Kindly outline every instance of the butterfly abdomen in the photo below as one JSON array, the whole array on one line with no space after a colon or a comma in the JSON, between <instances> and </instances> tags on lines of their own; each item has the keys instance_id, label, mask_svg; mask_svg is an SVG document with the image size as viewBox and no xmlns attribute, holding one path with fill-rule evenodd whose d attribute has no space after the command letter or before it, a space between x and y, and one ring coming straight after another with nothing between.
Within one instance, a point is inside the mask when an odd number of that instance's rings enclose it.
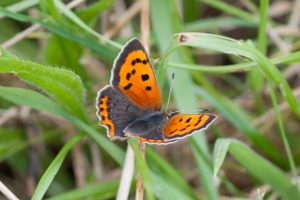
<instances>
[{"instance_id":1,"label":"butterfly abdomen","mask_svg":"<svg viewBox=\"0 0 300 200\"><path fill-rule=\"evenodd\" d=\"M138 118L129 124L128 125L124 130L125 135L128 136L139 136L146 137L152 135L161 135L161 130L167 119L167 116L163 113L159 111L155 111Z\"/></svg>"}]
</instances>

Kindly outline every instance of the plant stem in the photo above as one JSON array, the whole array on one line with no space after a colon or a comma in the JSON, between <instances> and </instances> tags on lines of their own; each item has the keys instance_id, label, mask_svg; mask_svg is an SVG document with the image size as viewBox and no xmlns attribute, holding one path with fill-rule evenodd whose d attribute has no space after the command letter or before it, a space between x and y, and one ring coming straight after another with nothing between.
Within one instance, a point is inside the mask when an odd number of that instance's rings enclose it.
<instances>
[{"instance_id":1,"label":"plant stem","mask_svg":"<svg viewBox=\"0 0 300 200\"><path fill-rule=\"evenodd\" d=\"M141 40L146 50L149 54L149 48L150 40L149 35L150 37L149 31L150 31L149 12L149 1L147 0L141 0L141 17L140 21L141 35ZM137 178L136 189L136 200L143 200L144 198L144 186L142 178L140 173L139 173ZM139 146L141 152L145 160L145 153L146 147L145 143L140 143Z\"/></svg>"},{"instance_id":2,"label":"plant stem","mask_svg":"<svg viewBox=\"0 0 300 200\"><path fill-rule=\"evenodd\" d=\"M276 119L278 124L280 135L282 139L283 143L288 159L291 170L292 175L295 180L297 180L298 176L297 170L296 167L292 153L289 142L288 141L284 127L283 121L278 107L278 101L273 87L270 86L269 89L270 94L272 102L275 112ZM298 189L299 191L299 187L297 184Z\"/></svg>"}]
</instances>

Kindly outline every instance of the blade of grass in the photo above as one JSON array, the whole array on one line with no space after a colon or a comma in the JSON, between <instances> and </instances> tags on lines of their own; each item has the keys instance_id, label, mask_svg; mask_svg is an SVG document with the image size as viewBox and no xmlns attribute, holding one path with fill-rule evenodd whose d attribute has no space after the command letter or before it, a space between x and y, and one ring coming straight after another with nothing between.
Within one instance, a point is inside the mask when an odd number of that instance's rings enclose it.
<instances>
[{"instance_id":1,"label":"blade of grass","mask_svg":"<svg viewBox=\"0 0 300 200\"><path fill-rule=\"evenodd\" d=\"M198 32L203 31L220 29L224 28L228 29L229 28L242 27L251 28L255 28L257 27L257 23L250 22L246 20L234 17L229 17L221 16L223 17L204 18L206 19L196 20L185 24L184 29L184 31L189 32Z\"/></svg>"},{"instance_id":2,"label":"blade of grass","mask_svg":"<svg viewBox=\"0 0 300 200\"><path fill-rule=\"evenodd\" d=\"M226 13L228 13L234 16L236 16L242 19L246 20L250 22L256 23L258 21L258 17L254 15L240 9L234 6L230 5L229 4L222 1L216 0L199 0L200 2L204 2L204 3L209 5Z\"/></svg>"},{"instance_id":3,"label":"blade of grass","mask_svg":"<svg viewBox=\"0 0 300 200\"><path fill-rule=\"evenodd\" d=\"M262 113L264 109L265 110L263 101L261 97L261 91L263 87L264 82L264 78L263 77L258 70L252 70L247 76L247 83L248 83L250 87L250 91L251 91L254 98L255 103L255 107L258 113ZM267 44L267 34L266 34L268 22L268 7L269 1L267 0L264 0L260 1L260 10L258 36L258 40L257 47L260 52L264 55L266 54Z\"/></svg>"},{"instance_id":4,"label":"blade of grass","mask_svg":"<svg viewBox=\"0 0 300 200\"><path fill-rule=\"evenodd\" d=\"M280 135L283 142L284 146L288 159L292 174L295 180L297 180L298 176L298 175L294 159L292 155L292 154L289 142L288 141L284 127L282 118L278 106L278 101L275 93L273 89L274 88L269 87L269 91L271 98L276 117L277 123L280 131ZM299 190L300 188L298 188L299 192L300 190Z\"/></svg>"},{"instance_id":5,"label":"blade of grass","mask_svg":"<svg viewBox=\"0 0 300 200\"><path fill-rule=\"evenodd\" d=\"M57 8L63 13L72 21L84 30L94 36L103 44L107 43L108 44L118 49L120 49L123 47L117 43L114 42L99 34L95 31L92 29L86 24L75 14L68 8L59 0L54 0L54 2Z\"/></svg>"},{"instance_id":6,"label":"blade of grass","mask_svg":"<svg viewBox=\"0 0 300 200\"><path fill-rule=\"evenodd\" d=\"M91 5L90 5L86 7L76 11L76 14L84 21L88 23L92 21L92 20L98 16L104 11L112 7L116 1L117 0L103 0L96 2Z\"/></svg>"},{"instance_id":7,"label":"blade of grass","mask_svg":"<svg viewBox=\"0 0 300 200\"><path fill-rule=\"evenodd\" d=\"M263 183L267 183L272 186L275 192L280 195L284 199L300 199L300 194L295 186L287 176L279 169L273 164L266 160L256 153L254 152L245 145L237 140L229 139L218 139L215 145L214 150L214 172L215 174L219 171L220 167L223 162L228 151L229 151L232 156L242 165L255 177Z\"/></svg>"},{"instance_id":8,"label":"blade of grass","mask_svg":"<svg viewBox=\"0 0 300 200\"><path fill-rule=\"evenodd\" d=\"M149 165L153 173L159 174L160 177L164 177L164 179L168 179L169 181L170 182L177 186L177 188L178 188L183 191L187 194L192 198L194 199L198 199L198 195L194 192L192 187L190 187L186 181L174 167L168 163L150 148L148 146L147 151L147 163L149 163Z\"/></svg>"},{"instance_id":9,"label":"blade of grass","mask_svg":"<svg viewBox=\"0 0 300 200\"><path fill-rule=\"evenodd\" d=\"M67 200L86 199L112 199L114 198L118 188L119 182L119 180L114 180L112 181L102 182L97 184L89 185L82 188L77 189L66 192L62 194L58 194L57 196L52 197L46 200L64 200L69 199Z\"/></svg>"},{"instance_id":10,"label":"blade of grass","mask_svg":"<svg viewBox=\"0 0 300 200\"><path fill-rule=\"evenodd\" d=\"M260 20L259 25L258 38L258 42L257 47L260 52L265 55L266 54L267 44L267 34L268 16L268 12L269 0L261 0L260 3Z\"/></svg>"},{"instance_id":11,"label":"blade of grass","mask_svg":"<svg viewBox=\"0 0 300 200\"><path fill-rule=\"evenodd\" d=\"M4 14L6 16L19 21L26 22L38 23L39 24L46 29L60 36L68 39L78 43L90 49L103 59L107 61L112 63L117 54L117 49L113 49L113 47L108 44L103 44L99 43L96 39L91 38L88 36L77 32L66 30L62 27L52 22L45 21L17 13L12 12L2 7L0 7L0 14Z\"/></svg>"},{"instance_id":12,"label":"blade of grass","mask_svg":"<svg viewBox=\"0 0 300 200\"><path fill-rule=\"evenodd\" d=\"M168 49L169 41L173 33L181 31L182 27L175 1L169 0L164 1L152 0L150 8L153 28L158 43L158 47L161 54ZM173 72L177 75L174 81L174 98L177 105L181 110L196 110L197 108L196 98L193 92L193 85L191 77L189 73L181 69L164 70L164 68L160 65L158 72L158 78L161 88L163 88L163 83L166 76L166 70L170 81ZM196 162L199 172L199 176L204 189L205 197L212 200L218 199L218 193L212 178L212 168L206 164L202 155L206 155L209 157L205 135L201 134L196 134L190 138L193 140L197 140L197 143L191 143L191 149L196 149L195 145L199 145L199 149L203 153L199 153L193 150L194 155L196 158ZM170 59L171 61L179 63L190 63L192 59L190 54L186 51L177 51Z\"/></svg>"},{"instance_id":13,"label":"blade of grass","mask_svg":"<svg viewBox=\"0 0 300 200\"><path fill-rule=\"evenodd\" d=\"M147 199L152 200L154 200L153 188L151 174L146 162L139 148L139 144L137 140L135 139L128 139L128 142L129 144L132 148L133 149L136 161L136 167L143 181L145 187Z\"/></svg>"},{"instance_id":14,"label":"blade of grass","mask_svg":"<svg viewBox=\"0 0 300 200\"><path fill-rule=\"evenodd\" d=\"M60 151L44 173L39 182L32 197L32 200L41 200L45 194L47 190L54 178L61 166L67 154L72 148L75 144L81 140L84 135L84 134L81 133L76 135L69 140Z\"/></svg>"},{"instance_id":15,"label":"blade of grass","mask_svg":"<svg viewBox=\"0 0 300 200\"><path fill-rule=\"evenodd\" d=\"M185 194L181 192L174 186L172 182L169 182L167 181L157 174L153 173L151 173L151 176L153 180L153 182L158 183L160 184L154 184L153 186L158 199L163 200L177 199L184 200L192 200L194 199Z\"/></svg>"},{"instance_id":16,"label":"blade of grass","mask_svg":"<svg viewBox=\"0 0 300 200\"><path fill-rule=\"evenodd\" d=\"M12 12L19 12L25 10L34 6L38 4L39 2L39 0L25 0L21 1L12 5L6 7L6 9ZM3 19L1 18L5 17L5 15L1 13L0 14L0 19Z\"/></svg>"},{"instance_id":17,"label":"blade of grass","mask_svg":"<svg viewBox=\"0 0 300 200\"><path fill-rule=\"evenodd\" d=\"M237 64L227 65L209 66L209 65L189 64L169 62L168 62L167 66L170 67L185 69L190 70L200 71L208 73L228 73L246 71L254 69L258 65L254 62L250 62ZM300 51L295 52L291 53L290 54L270 59L271 63L275 65L290 64L296 63L300 61Z\"/></svg>"},{"instance_id":18,"label":"blade of grass","mask_svg":"<svg viewBox=\"0 0 300 200\"><path fill-rule=\"evenodd\" d=\"M210 93L200 88L195 89L196 93L206 100L227 119L243 134L247 137L261 150L269 157L271 158L277 163L282 166L286 166L282 156L280 152L260 131L256 129L249 123L250 119L243 110L230 100L224 96L220 94L214 93Z\"/></svg>"},{"instance_id":19,"label":"blade of grass","mask_svg":"<svg viewBox=\"0 0 300 200\"><path fill-rule=\"evenodd\" d=\"M252 46L252 45L226 37L211 34L203 33L181 33L175 35L171 46L162 60L162 63L164 63L168 55L178 47L181 45L208 49L221 52L228 54L243 56L256 62L258 66L258 70L265 76L270 83L273 83L280 89L283 96L285 98L293 112L300 117L300 107L297 100L293 94L291 89L287 82L284 78L279 70L263 55Z\"/></svg>"}]
</instances>

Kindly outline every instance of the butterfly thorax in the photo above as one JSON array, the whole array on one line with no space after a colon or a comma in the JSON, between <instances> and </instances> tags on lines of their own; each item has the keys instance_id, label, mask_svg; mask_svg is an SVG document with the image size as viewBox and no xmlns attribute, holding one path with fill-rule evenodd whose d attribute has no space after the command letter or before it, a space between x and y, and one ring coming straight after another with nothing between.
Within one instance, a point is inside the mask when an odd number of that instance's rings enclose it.
<instances>
[{"instance_id":1,"label":"butterfly thorax","mask_svg":"<svg viewBox=\"0 0 300 200\"><path fill-rule=\"evenodd\" d=\"M154 111L146 114L141 117L138 118L129 124L128 125L124 130L125 135L128 136L142 136L151 135L149 134L160 132L163 126L167 120L168 116L164 113L160 111Z\"/></svg>"}]
</instances>

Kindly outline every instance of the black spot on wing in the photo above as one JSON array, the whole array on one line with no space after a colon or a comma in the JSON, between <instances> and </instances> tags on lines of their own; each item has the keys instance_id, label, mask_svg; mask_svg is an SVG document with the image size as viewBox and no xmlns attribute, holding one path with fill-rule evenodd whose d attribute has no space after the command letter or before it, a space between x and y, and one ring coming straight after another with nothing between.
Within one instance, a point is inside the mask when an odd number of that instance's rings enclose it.
<instances>
[{"instance_id":1,"label":"black spot on wing","mask_svg":"<svg viewBox=\"0 0 300 200\"><path fill-rule=\"evenodd\" d=\"M180 117L179 122L182 122L183 119L181 118Z\"/></svg>"},{"instance_id":2,"label":"black spot on wing","mask_svg":"<svg viewBox=\"0 0 300 200\"><path fill-rule=\"evenodd\" d=\"M170 133L171 134L175 133L177 130L176 128L175 130Z\"/></svg>"},{"instance_id":3,"label":"black spot on wing","mask_svg":"<svg viewBox=\"0 0 300 200\"><path fill-rule=\"evenodd\" d=\"M136 63L136 61L134 60L132 60L131 65L133 65L133 67Z\"/></svg>"},{"instance_id":4,"label":"black spot on wing","mask_svg":"<svg viewBox=\"0 0 300 200\"><path fill-rule=\"evenodd\" d=\"M141 59L139 58L137 58L135 59L136 63L142 63Z\"/></svg>"},{"instance_id":5,"label":"black spot on wing","mask_svg":"<svg viewBox=\"0 0 300 200\"><path fill-rule=\"evenodd\" d=\"M105 120L105 116L103 115L99 116L102 118L100 119L104 121Z\"/></svg>"},{"instance_id":6,"label":"black spot on wing","mask_svg":"<svg viewBox=\"0 0 300 200\"><path fill-rule=\"evenodd\" d=\"M142 81L147 81L149 79L149 75L147 74L142 74L141 77Z\"/></svg>"},{"instance_id":7,"label":"black spot on wing","mask_svg":"<svg viewBox=\"0 0 300 200\"><path fill-rule=\"evenodd\" d=\"M196 126L200 123L203 116L204 115L201 115L198 120L194 125L195 126Z\"/></svg>"},{"instance_id":8,"label":"black spot on wing","mask_svg":"<svg viewBox=\"0 0 300 200\"><path fill-rule=\"evenodd\" d=\"M178 131L183 131L187 129L185 128L181 129Z\"/></svg>"},{"instance_id":9,"label":"black spot on wing","mask_svg":"<svg viewBox=\"0 0 300 200\"><path fill-rule=\"evenodd\" d=\"M133 84L132 83L128 83L125 87L124 85L124 90L129 90L132 86Z\"/></svg>"},{"instance_id":10,"label":"black spot on wing","mask_svg":"<svg viewBox=\"0 0 300 200\"><path fill-rule=\"evenodd\" d=\"M142 62L145 66L147 64L147 60L143 60Z\"/></svg>"},{"instance_id":11,"label":"black spot on wing","mask_svg":"<svg viewBox=\"0 0 300 200\"><path fill-rule=\"evenodd\" d=\"M134 68L131 72L132 76L133 75L137 72L136 71Z\"/></svg>"},{"instance_id":12,"label":"black spot on wing","mask_svg":"<svg viewBox=\"0 0 300 200\"><path fill-rule=\"evenodd\" d=\"M152 89L151 86L146 86L145 90L146 89L148 91L150 91Z\"/></svg>"},{"instance_id":13,"label":"black spot on wing","mask_svg":"<svg viewBox=\"0 0 300 200\"><path fill-rule=\"evenodd\" d=\"M189 123L192 118L189 118L184 122Z\"/></svg>"},{"instance_id":14,"label":"black spot on wing","mask_svg":"<svg viewBox=\"0 0 300 200\"><path fill-rule=\"evenodd\" d=\"M132 73L127 73L126 75L126 79L129 80L130 80L131 74Z\"/></svg>"}]
</instances>

